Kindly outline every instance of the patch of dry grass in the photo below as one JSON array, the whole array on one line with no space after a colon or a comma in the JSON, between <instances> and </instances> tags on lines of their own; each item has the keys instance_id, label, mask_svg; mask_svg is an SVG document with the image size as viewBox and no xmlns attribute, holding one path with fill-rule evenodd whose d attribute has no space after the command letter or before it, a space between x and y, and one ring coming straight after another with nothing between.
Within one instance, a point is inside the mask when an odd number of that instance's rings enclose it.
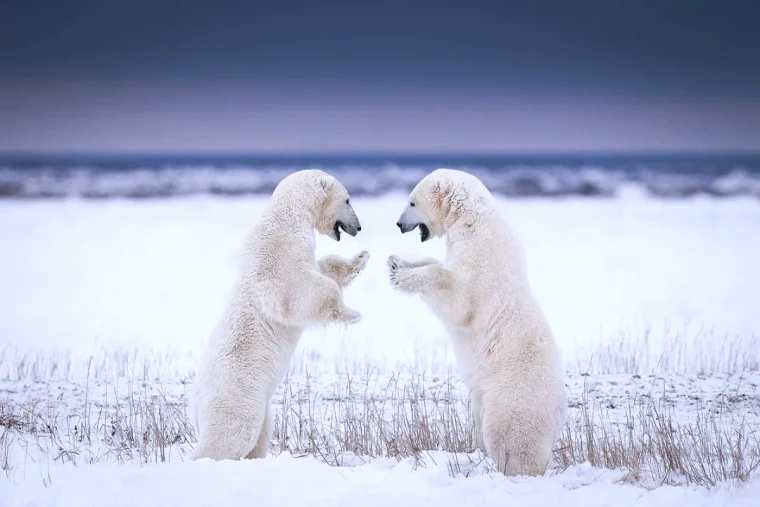
<instances>
[{"instance_id":1,"label":"patch of dry grass","mask_svg":"<svg viewBox=\"0 0 760 507\"><path fill-rule=\"evenodd\" d=\"M565 466L587 461L598 468L626 469L630 481L651 484L672 484L689 483L710 486L723 482L745 482L760 465L760 425L747 421L741 411L725 408L717 413L699 406L690 419L684 422L664 397L657 397L655 393L648 393L643 404L632 399L622 419L613 420L608 416L609 412L589 400L588 391L584 389L579 409L574 411L564 427L554 454L557 461Z\"/></svg>"},{"instance_id":2,"label":"patch of dry grass","mask_svg":"<svg viewBox=\"0 0 760 507\"><path fill-rule=\"evenodd\" d=\"M453 454L449 464L452 473L468 473L461 465L475 451L468 399L456 377L429 383L421 375L410 378L392 377L382 381L376 374L358 378L348 377L328 392L320 392L313 381L299 384L286 377L282 398L275 400L272 453L287 451L295 455L311 454L331 465L352 465L367 458L382 457L429 459L428 451L445 451ZM740 413L729 408L717 413L700 408L685 422L663 399L650 392L646 401L631 400L622 417L597 404L586 389L580 399L572 400L570 417L555 444L554 457L559 469L586 462L601 468L626 469L628 480L646 485L690 483L711 486L724 481L746 481L760 466L760 444L757 424L746 422ZM111 397L86 391L83 403L68 409L55 399L29 398L22 402L0 401L0 467L10 473L22 453L24 459L44 459L59 463L88 464L106 461L121 463L147 463L186 458L196 438L186 413L186 396L168 396L161 386L137 379L126 386L127 396L119 396L115 385Z\"/></svg>"},{"instance_id":3,"label":"patch of dry grass","mask_svg":"<svg viewBox=\"0 0 760 507\"><path fill-rule=\"evenodd\" d=\"M120 463L136 462L143 463L169 461L178 445L186 445L195 441L193 429L187 417L184 401L171 399L163 395L159 385L159 396L149 395L145 383L127 386L130 393L126 400L117 396L94 399L90 397L93 393L87 388L83 405L69 409L52 397L45 398L31 397L22 402L0 402L0 468L7 471L12 470L14 461L10 457L13 447L24 454L24 459L46 459L58 464L91 464L106 461Z\"/></svg>"},{"instance_id":4,"label":"patch of dry grass","mask_svg":"<svg viewBox=\"0 0 760 507\"><path fill-rule=\"evenodd\" d=\"M667 327L634 334L621 330L583 352L573 346L573 354L565 357L566 375L577 375L589 373L596 375L619 374L673 374L689 372L699 372L707 374L760 371L760 335L755 334L730 336L716 335L712 329L694 329L674 330ZM86 375L93 379L132 378L150 371L152 376L164 378L193 377L196 359L192 351L160 350L147 351L102 349L89 356L78 356L67 350L52 350L21 351L6 345L0 352L0 380L45 382L51 380L67 380L78 379ZM397 364L367 355L325 358L315 349L299 348L291 361L290 369L294 374L305 375L311 369L318 366L321 373L333 374L342 373L363 374L378 365L385 371L394 371L412 374L421 371L444 375L452 365L453 355L435 349L422 352L410 363Z\"/></svg>"},{"instance_id":5,"label":"patch of dry grass","mask_svg":"<svg viewBox=\"0 0 760 507\"><path fill-rule=\"evenodd\" d=\"M663 329L648 329L641 334L630 334L623 328L592 348L588 353L580 353L575 357L566 359L566 373L570 375L589 373L596 375L621 374L672 374L690 372L698 372L710 374L760 371L760 335L755 334L741 335L721 335L709 328L704 328L675 330L666 325Z\"/></svg>"},{"instance_id":6,"label":"patch of dry grass","mask_svg":"<svg viewBox=\"0 0 760 507\"><path fill-rule=\"evenodd\" d=\"M329 393L314 392L310 383L297 391L287 378L282 405L278 405L274 422L273 441L276 450L314 454L330 464L342 464L346 455L364 457L415 457L426 451L439 450L457 453L473 451L474 438L468 403L462 400L451 378L426 389L424 376L417 376L406 382L395 376L388 379L380 387L376 376L366 375L360 382L351 376Z\"/></svg>"}]
</instances>

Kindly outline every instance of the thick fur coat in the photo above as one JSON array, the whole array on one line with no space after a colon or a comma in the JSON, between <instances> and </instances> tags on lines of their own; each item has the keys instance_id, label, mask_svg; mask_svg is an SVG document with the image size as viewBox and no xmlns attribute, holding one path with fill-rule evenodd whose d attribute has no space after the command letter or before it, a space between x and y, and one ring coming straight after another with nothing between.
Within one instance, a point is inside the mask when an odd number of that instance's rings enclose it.
<instances>
[{"instance_id":1,"label":"thick fur coat","mask_svg":"<svg viewBox=\"0 0 760 507\"><path fill-rule=\"evenodd\" d=\"M529 286L523 249L496 209L490 192L475 176L459 171L440 168L426 176L411 192L408 203L397 224L403 233L420 227L422 242L431 237L446 237L447 253L444 263L431 259L411 263L392 255L388 260L391 283L401 292L419 295L444 324L451 338L459 367L470 390L477 444L486 450L501 472L507 475L539 475L544 473L551 460L552 447L567 415L567 405L560 358L552 331Z\"/></svg>"},{"instance_id":2,"label":"thick fur coat","mask_svg":"<svg viewBox=\"0 0 760 507\"><path fill-rule=\"evenodd\" d=\"M354 235L362 228L351 206L347 190L334 178L320 170L297 171L283 179L274 190L263 216L248 235L238 276L226 308L204 350L191 394L190 413L199 438L192 458L232 459L264 457L268 451L271 431L270 400L277 386L281 382L303 330L308 326L333 323L351 324L360 320L360 312L345 306L341 292L366 266L369 256L365 250L349 261L331 255L318 261L315 257L315 230L339 241L341 231Z\"/></svg>"}]
</instances>

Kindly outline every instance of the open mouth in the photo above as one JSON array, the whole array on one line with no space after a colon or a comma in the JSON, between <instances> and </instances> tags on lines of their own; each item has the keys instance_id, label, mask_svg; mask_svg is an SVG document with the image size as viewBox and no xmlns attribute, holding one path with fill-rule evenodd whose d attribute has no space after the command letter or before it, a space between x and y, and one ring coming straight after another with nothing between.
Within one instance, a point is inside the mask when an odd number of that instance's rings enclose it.
<instances>
[{"instance_id":1,"label":"open mouth","mask_svg":"<svg viewBox=\"0 0 760 507\"><path fill-rule=\"evenodd\" d=\"M341 231L345 232L354 238L357 234L357 232L361 230L361 227L346 226L342 221L336 221L333 228L334 237L336 241L340 241Z\"/></svg>"},{"instance_id":2,"label":"open mouth","mask_svg":"<svg viewBox=\"0 0 760 507\"><path fill-rule=\"evenodd\" d=\"M336 221L334 225L333 231L334 233L334 237L336 241L340 241L341 233L341 229L345 231L345 224L344 224L340 221Z\"/></svg>"},{"instance_id":3,"label":"open mouth","mask_svg":"<svg viewBox=\"0 0 760 507\"><path fill-rule=\"evenodd\" d=\"M419 226L420 232L421 242L424 242L429 239L430 235L430 232L428 228L424 223L420 223Z\"/></svg>"},{"instance_id":4,"label":"open mouth","mask_svg":"<svg viewBox=\"0 0 760 507\"><path fill-rule=\"evenodd\" d=\"M420 231L421 242L427 241L430 237L430 232L428 227L423 223L418 223L412 226L406 225L400 222L397 222L397 226L398 226L402 234L404 234L413 230L418 227Z\"/></svg>"}]
</instances>

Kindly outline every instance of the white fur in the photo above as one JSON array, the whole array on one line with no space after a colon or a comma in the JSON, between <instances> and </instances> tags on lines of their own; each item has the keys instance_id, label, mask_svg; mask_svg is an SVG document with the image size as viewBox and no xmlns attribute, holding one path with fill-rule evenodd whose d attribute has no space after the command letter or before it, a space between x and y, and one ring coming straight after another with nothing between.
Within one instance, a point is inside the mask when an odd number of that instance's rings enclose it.
<instances>
[{"instance_id":1,"label":"white fur","mask_svg":"<svg viewBox=\"0 0 760 507\"><path fill-rule=\"evenodd\" d=\"M343 304L341 289L350 283L366 266L369 256L365 250L348 262L333 255L316 261L314 229L338 240L333 227L338 220L347 225L346 231L355 234L361 227L348 201L348 193L336 179L320 171L308 170L294 173L282 180L274 191L263 215L248 236L238 277L226 309L205 348L191 394L190 413L199 438L192 458L232 459L265 457L269 447L271 427L270 400L287 369L290 359L304 328L310 325L336 323L350 324L360 320L360 313Z\"/></svg>"},{"instance_id":2,"label":"white fur","mask_svg":"<svg viewBox=\"0 0 760 507\"><path fill-rule=\"evenodd\" d=\"M458 363L471 394L477 445L485 448L501 472L507 475L541 475L551 463L552 447L567 415L567 405L560 358L552 332L529 286L523 249L495 208L491 194L476 177L460 171L439 169L426 176L410 194L410 202L399 220L399 226L406 232L422 222L429 228L431 237L446 236L447 254L443 263L431 259L413 263L391 256L388 260L391 281L398 291L419 295L444 324L452 340Z\"/></svg>"}]
</instances>

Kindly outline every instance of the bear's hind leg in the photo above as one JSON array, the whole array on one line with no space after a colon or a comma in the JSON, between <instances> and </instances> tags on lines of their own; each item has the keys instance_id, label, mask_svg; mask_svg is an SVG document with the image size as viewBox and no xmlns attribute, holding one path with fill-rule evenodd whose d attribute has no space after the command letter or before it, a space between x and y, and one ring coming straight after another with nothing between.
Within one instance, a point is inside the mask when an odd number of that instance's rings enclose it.
<instances>
[{"instance_id":1,"label":"bear's hind leg","mask_svg":"<svg viewBox=\"0 0 760 507\"><path fill-rule=\"evenodd\" d=\"M265 407L252 403L248 400L230 400L226 402L218 400L209 407L204 407L206 413L204 419L203 430L200 434L191 459L195 460L205 458L216 460L230 459L235 460L247 457L257 443L260 431L264 425Z\"/></svg>"},{"instance_id":2,"label":"bear's hind leg","mask_svg":"<svg viewBox=\"0 0 760 507\"><path fill-rule=\"evenodd\" d=\"M268 404L263 425L258 437L257 441L253 449L246 457L249 459L256 459L265 458L269 450L271 437L272 425L272 421L270 408Z\"/></svg>"},{"instance_id":3,"label":"bear's hind leg","mask_svg":"<svg viewBox=\"0 0 760 507\"><path fill-rule=\"evenodd\" d=\"M482 394L475 390L471 390L470 397L470 408L473 425L473 444L476 449L485 450L483 435L483 425L482 421L483 417L483 407Z\"/></svg>"},{"instance_id":4,"label":"bear's hind leg","mask_svg":"<svg viewBox=\"0 0 760 507\"><path fill-rule=\"evenodd\" d=\"M551 440L547 439L541 418L532 413L521 413L505 399L499 404L485 402L483 421L483 434L488 454L497 466L497 470L507 476L523 475L536 476L543 475L551 462Z\"/></svg>"}]
</instances>

